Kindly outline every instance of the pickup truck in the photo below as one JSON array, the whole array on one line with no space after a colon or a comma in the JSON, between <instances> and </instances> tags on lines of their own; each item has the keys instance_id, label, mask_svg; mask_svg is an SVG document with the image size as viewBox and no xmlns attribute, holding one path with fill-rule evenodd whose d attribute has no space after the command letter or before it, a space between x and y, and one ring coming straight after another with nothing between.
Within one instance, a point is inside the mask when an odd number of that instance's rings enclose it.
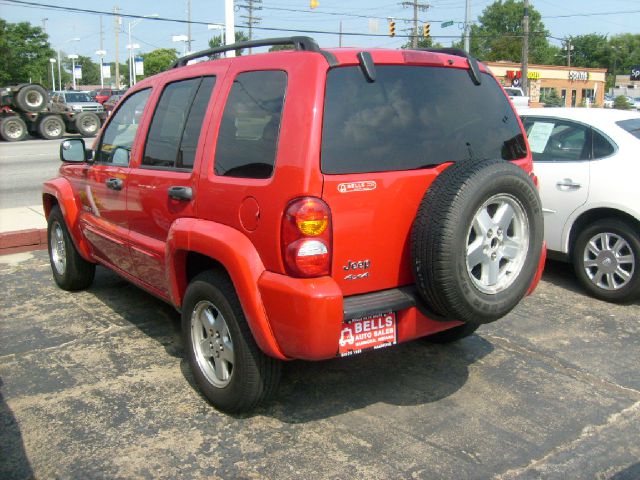
<instances>
[{"instance_id":1,"label":"pickup truck","mask_svg":"<svg viewBox=\"0 0 640 480\"><path fill-rule=\"evenodd\" d=\"M522 89L518 87L505 87L506 92L513 104L515 108L522 107L529 107L530 97L524 95L524 93Z\"/></svg>"}]
</instances>

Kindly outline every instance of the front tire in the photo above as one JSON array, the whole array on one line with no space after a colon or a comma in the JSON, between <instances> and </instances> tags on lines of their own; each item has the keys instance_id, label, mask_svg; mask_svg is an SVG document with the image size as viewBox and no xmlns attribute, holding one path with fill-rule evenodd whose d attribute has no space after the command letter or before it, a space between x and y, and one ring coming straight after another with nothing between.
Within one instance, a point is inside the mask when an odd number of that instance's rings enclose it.
<instances>
[{"instance_id":1,"label":"front tire","mask_svg":"<svg viewBox=\"0 0 640 480\"><path fill-rule=\"evenodd\" d=\"M7 142L15 142L24 140L28 134L27 125L18 115L6 117L0 121L0 137Z\"/></svg>"},{"instance_id":2,"label":"front tire","mask_svg":"<svg viewBox=\"0 0 640 480\"><path fill-rule=\"evenodd\" d=\"M219 272L207 271L195 277L187 289L182 310L182 330L188 361L199 389L215 408L228 413L239 413L248 411L267 399L275 390L279 382L281 365L279 361L267 356L260 350L251 333L232 282L227 275Z\"/></svg>"},{"instance_id":3,"label":"front tire","mask_svg":"<svg viewBox=\"0 0 640 480\"><path fill-rule=\"evenodd\" d=\"M595 222L585 228L577 237L573 251L573 264L576 275L582 285L591 295L604 301L625 303L640 298L640 239L638 231L625 222L617 219L604 219Z\"/></svg>"},{"instance_id":4,"label":"front tire","mask_svg":"<svg viewBox=\"0 0 640 480\"><path fill-rule=\"evenodd\" d=\"M75 247L71 238L59 206L54 206L51 211L48 218L48 227L47 231L49 256L54 279L57 285L64 290L72 291L84 289L88 287L92 284L95 274L95 264L89 262L82 258Z\"/></svg>"}]
</instances>

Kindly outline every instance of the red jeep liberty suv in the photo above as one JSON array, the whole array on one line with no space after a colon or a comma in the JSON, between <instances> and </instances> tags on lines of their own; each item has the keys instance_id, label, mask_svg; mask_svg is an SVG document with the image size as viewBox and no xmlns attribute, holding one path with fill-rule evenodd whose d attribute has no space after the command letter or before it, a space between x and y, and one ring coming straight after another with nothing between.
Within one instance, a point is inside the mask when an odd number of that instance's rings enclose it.
<instances>
[{"instance_id":1,"label":"red jeep liberty suv","mask_svg":"<svg viewBox=\"0 0 640 480\"><path fill-rule=\"evenodd\" d=\"M89 288L99 263L176 307L181 313L185 352L199 388L215 407L227 412L247 411L276 391L282 359L318 360L346 356L423 337L433 342L449 342L471 335L481 324L500 319L536 286L543 268L542 213L528 146L521 124L501 86L482 64L460 50L321 49L307 36L243 42L182 57L172 69L138 83L128 90L89 151L81 138L62 141L60 175L44 184L43 202L48 222L49 250L54 279L63 290ZM208 60L212 54L240 48L290 44L293 50ZM200 56L206 61L186 65Z\"/></svg>"}]
</instances>

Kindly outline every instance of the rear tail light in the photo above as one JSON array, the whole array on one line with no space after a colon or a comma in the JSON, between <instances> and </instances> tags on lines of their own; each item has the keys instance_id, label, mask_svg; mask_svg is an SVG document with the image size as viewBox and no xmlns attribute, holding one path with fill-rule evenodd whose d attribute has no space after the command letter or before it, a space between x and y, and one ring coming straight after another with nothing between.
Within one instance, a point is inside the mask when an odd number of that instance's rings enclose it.
<instances>
[{"instance_id":1,"label":"rear tail light","mask_svg":"<svg viewBox=\"0 0 640 480\"><path fill-rule=\"evenodd\" d=\"M313 197L303 197L290 202L285 211L282 226L282 252L286 271L290 275L303 278L316 277L330 274L331 256L331 219L329 207L321 199Z\"/></svg>"}]
</instances>

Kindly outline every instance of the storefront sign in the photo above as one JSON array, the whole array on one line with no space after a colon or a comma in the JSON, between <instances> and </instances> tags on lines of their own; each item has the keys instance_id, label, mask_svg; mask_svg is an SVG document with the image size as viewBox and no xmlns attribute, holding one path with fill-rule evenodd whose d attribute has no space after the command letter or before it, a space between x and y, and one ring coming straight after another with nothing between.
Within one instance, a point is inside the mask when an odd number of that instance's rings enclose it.
<instances>
[{"instance_id":1,"label":"storefront sign","mask_svg":"<svg viewBox=\"0 0 640 480\"><path fill-rule=\"evenodd\" d=\"M589 72L583 71L569 71L569 80L574 81L587 81L589 78Z\"/></svg>"},{"instance_id":2,"label":"storefront sign","mask_svg":"<svg viewBox=\"0 0 640 480\"><path fill-rule=\"evenodd\" d=\"M636 65L631 67L630 80L633 81L640 81L640 65Z\"/></svg>"},{"instance_id":3,"label":"storefront sign","mask_svg":"<svg viewBox=\"0 0 640 480\"><path fill-rule=\"evenodd\" d=\"M522 76L522 72L519 70L507 70L506 74L507 78L514 79L520 79ZM539 79L542 77L541 76L540 72L532 71L528 71L527 78L530 79Z\"/></svg>"}]
</instances>

